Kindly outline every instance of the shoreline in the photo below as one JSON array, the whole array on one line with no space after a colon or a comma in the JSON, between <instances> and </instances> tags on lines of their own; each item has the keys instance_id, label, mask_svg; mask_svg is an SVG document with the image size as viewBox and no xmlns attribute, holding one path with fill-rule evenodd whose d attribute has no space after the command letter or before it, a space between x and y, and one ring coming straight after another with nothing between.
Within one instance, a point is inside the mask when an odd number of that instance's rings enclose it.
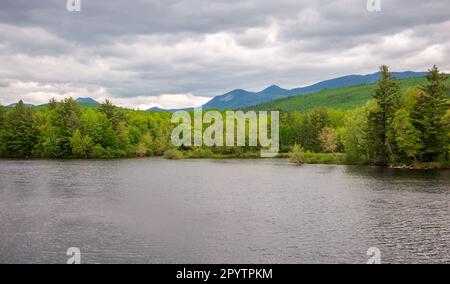
<instances>
[{"instance_id":1,"label":"shoreline","mask_svg":"<svg viewBox=\"0 0 450 284\"><path fill-rule=\"evenodd\" d=\"M58 158L41 158L37 157L17 158L12 157L10 158L0 157L0 162L3 161L110 161L133 160L143 160L147 159L172 161L195 160L256 160L254 161L263 160L286 160L286 164L299 167L303 165L330 165L349 166L372 167L376 167L397 170L419 171L440 170L450 170L450 165L443 165L435 162L431 163L424 163L409 165L404 164L392 165L380 165L351 163L347 163L342 161L339 163L315 163L309 162L298 164L289 161L289 155L284 153L276 157L270 158L265 158L254 156L242 157L238 157L234 155L205 157L185 157L178 159L170 159L163 156L143 157L129 157L107 158L78 158L74 157Z\"/></svg>"}]
</instances>

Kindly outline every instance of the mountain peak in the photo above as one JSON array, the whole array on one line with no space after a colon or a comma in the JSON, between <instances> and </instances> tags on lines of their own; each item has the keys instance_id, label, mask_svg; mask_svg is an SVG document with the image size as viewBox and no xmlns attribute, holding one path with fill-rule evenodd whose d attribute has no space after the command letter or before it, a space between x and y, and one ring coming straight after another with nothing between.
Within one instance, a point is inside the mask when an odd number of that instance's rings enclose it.
<instances>
[{"instance_id":1,"label":"mountain peak","mask_svg":"<svg viewBox=\"0 0 450 284\"><path fill-rule=\"evenodd\" d=\"M249 92L243 89L236 89L234 90L229 92L224 95L240 95L249 93Z\"/></svg>"},{"instance_id":2,"label":"mountain peak","mask_svg":"<svg viewBox=\"0 0 450 284\"><path fill-rule=\"evenodd\" d=\"M270 86L263 91L272 90L282 90L282 88L277 85L272 85Z\"/></svg>"},{"instance_id":3,"label":"mountain peak","mask_svg":"<svg viewBox=\"0 0 450 284\"><path fill-rule=\"evenodd\" d=\"M77 98L76 101L77 103L84 104L89 104L98 105L99 103L95 100L91 98L87 97L88 98Z\"/></svg>"},{"instance_id":4,"label":"mountain peak","mask_svg":"<svg viewBox=\"0 0 450 284\"><path fill-rule=\"evenodd\" d=\"M149 109L148 110L148 111L155 112L167 112L167 110L157 107L153 107Z\"/></svg>"},{"instance_id":5,"label":"mountain peak","mask_svg":"<svg viewBox=\"0 0 450 284\"><path fill-rule=\"evenodd\" d=\"M277 93L281 93L289 91L287 90L282 88L277 85L271 85L271 86L267 88L260 92L261 93L266 93L264 94L270 93L268 94Z\"/></svg>"}]
</instances>

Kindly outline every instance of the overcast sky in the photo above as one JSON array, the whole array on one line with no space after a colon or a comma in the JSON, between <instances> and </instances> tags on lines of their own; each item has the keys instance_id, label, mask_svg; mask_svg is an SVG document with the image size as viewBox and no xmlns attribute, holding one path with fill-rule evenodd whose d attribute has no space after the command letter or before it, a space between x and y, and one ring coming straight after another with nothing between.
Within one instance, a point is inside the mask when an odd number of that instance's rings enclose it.
<instances>
[{"instance_id":1,"label":"overcast sky","mask_svg":"<svg viewBox=\"0 0 450 284\"><path fill-rule=\"evenodd\" d=\"M368 12L366 0L129 0L81 0L82 12L67 12L65 0L0 0L0 103L5 105L21 99L28 103L38 104L47 102L49 98L80 97L92 97L100 101L106 98L121 106L145 109L155 106L166 108L199 106L212 97L237 88L258 91L274 83L289 89L344 75L374 73L380 64L387 64L395 71L424 71L436 63L443 71L450 71L450 6L448 0L381 0L382 12Z\"/></svg>"}]
</instances>

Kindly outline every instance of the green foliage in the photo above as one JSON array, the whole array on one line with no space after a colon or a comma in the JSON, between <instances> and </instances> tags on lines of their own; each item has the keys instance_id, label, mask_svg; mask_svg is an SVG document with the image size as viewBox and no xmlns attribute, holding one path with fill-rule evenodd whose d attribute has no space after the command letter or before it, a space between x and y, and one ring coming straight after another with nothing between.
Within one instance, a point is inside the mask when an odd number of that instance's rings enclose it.
<instances>
[{"instance_id":1,"label":"green foliage","mask_svg":"<svg viewBox=\"0 0 450 284\"><path fill-rule=\"evenodd\" d=\"M188 152L187 156L190 158L198 159L199 158L213 158L214 154L211 149L202 147L197 147L192 150L193 151Z\"/></svg>"},{"instance_id":2,"label":"green foliage","mask_svg":"<svg viewBox=\"0 0 450 284\"><path fill-rule=\"evenodd\" d=\"M107 101L99 107L82 107L72 99L67 99L61 102L51 101L43 108L27 108L21 101L13 108L6 111L0 107L0 157L31 157L54 158L108 158L152 156L156 154L161 155L168 149L171 130L170 114L134 111L117 108Z\"/></svg>"},{"instance_id":3,"label":"green foliage","mask_svg":"<svg viewBox=\"0 0 450 284\"><path fill-rule=\"evenodd\" d=\"M441 73L435 65L429 72L427 77L428 83L420 89L423 91L417 94L415 104L411 112L411 117L414 125L420 133L420 138L424 148L423 153L422 153L424 161L428 162L437 160L446 147L446 137L444 129L443 118L447 111L449 106L449 101L445 95L447 88L445 82L447 80L447 76Z\"/></svg>"},{"instance_id":4,"label":"green foliage","mask_svg":"<svg viewBox=\"0 0 450 284\"><path fill-rule=\"evenodd\" d=\"M298 165L305 164L344 164L344 156L341 154L317 153L306 151L300 145L296 144L292 148L289 154L290 162Z\"/></svg>"},{"instance_id":5,"label":"green foliage","mask_svg":"<svg viewBox=\"0 0 450 284\"><path fill-rule=\"evenodd\" d=\"M417 157L423 147L420 140L420 134L418 130L413 126L409 113L404 109L399 109L395 114L392 127L393 127L392 135L396 142L400 153L405 155L408 158L412 158L415 162L417 159Z\"/></svg>"},{"instance_id":6,"label":"green foliage","mask_svg":"<svg viewBox=\"0 0 450 284\"><path fill-rule=\"evenodd\" d=\"M3 131L4 124L5 118L5 110L1 104L0 107L0 156L4 155L4 151L5 151L2 139Z\"/></svg>"},{"instance_id":7,"label":"green foliage","mask_svg":"<svg viewBox=\"0 0 450 284\"><path fill-rule=\"evenodd\" d=\"M296 163L294 164L300 165L304 163L304 150L301 145L295 144L292 148L289 154L290 159L291 163Z\"/></svg>"},{"instance_id":8,"label":"green foliage","mask_svg":"<svg viewBox=\"0 0 450 284\"><path fill-rule=\"evenodd\" d=\"M183 158L183 153L178 150L174 149L170 149L164 152L164 158L170 160L178 160Z\"/></svg>"},{"instance_id":9,"label":"green foliage","mask_svg":"<svg viewBox=\"0 0 450 284\"><path fill-rule=\"evenodd\" d=\"M72 153L76 155L77 157L88 158L91 151L93 147L92 138L86 135L82 135L80 130L78 128L74 133L72 137L69 139L72 150Z\"/></svg>"},{"instance_id":10,"label":"green foliage","mask_svg":"<svg viewBox=\"0 0 450 284\"><path fill-rule=\"evenodd\" d=\"M331 128L325 127L320 131L319 135L319 139L321 143L322 150L326 153L334 153L337 151L338 147L338 138L337 134L335 130Z\"/></svg>"},{"instance_id":11,"label":"green foliage","mask_svg":"<svg viewBox=\"0 0 450 284\"><path fill-rule=\"evenodd\" d=\"M139 143L136 148L136 155L137 157L141 157L141 158L146 156L148 151L148 150L145 144L143 143Z\"/></svg>"},{"instance_id":12,"label":"green foliage","mask_svg":"<svg viewBox=\"0 0 450 284\"><path fill-rule=\"evenodd\" d=\"M400 88L397 80L393 78L386 65L380 66L381 77L373 95L373 98L377 106L376 108L372 110L369 116L369 131L370 139L376 143L372 144L371 150L372 160L375 163L386 164L395 160L395 140L391 139L392 127L392 123L395 113L399 109L400 103Z\"/></svg>"},{"instance_id":13,"label":"green foliage","mask_svg":"<svg viewBox=\"0 0 450 284\"><path fill-rule=\"evenodd\" d=\"M35 129L33 126L34 122L33 113L35 112L31 109L26 107L21 100L14 108L5 114L2 114L2 130L0 134L0 154L5 157L31 157L34 144L37 137Z\"/></svg>"},{"instance_id":14,"label":"green foliage","mask_svg":"<svg viewBox=\"0 0 450 284\"><path fill-rule=\"evenodd\" d=\"M319 138L319 135L323 128L330 127L334 125L338 126L342 124L344 112L340 110L338 111L321 108L317 108L310 112L306 113L282 113L280 119L281 119L280 134L280 143L282 149L289 150L292 145L297 144L301 144L307 150L318 152L321 150L321 142ZM330 118L330 114L333 114L333 122Z\"/></svg>"},{"instance_id":15,"label":"green foliage","mask_svg":"<svg viewBox=\"0 0 450 284\"><path fill-rule=\"evenodd\" d=\"M108 151L104 149L101 145L97 144L92 149L90 157L93 158L106 158L110 157L112 158L114 156L109 156Z\"/></svg>"},{"instance_id":16,"label":"green foliage","mask_svg":"<svg viewBox=\"0 0 450 284\"><path fill-rule=\"evenodd\" d=\"M340 129L342 142L346 153L346 159L351 163L368 163L370 159L369 148L370 143L368 134L369 130L369 115L376 106L375 101L370 101L363 107L350 112L345 118L344 125L346 126Z\"/></svg>"},{"instance_id":17,"label":"green foliage","mask_svg":"<svg viewBox=\"0 0 450 284\"><path fill-rule=\"evenodd\" d=\"M403 108L409 112L412 112L416 105L418 96L422 91L420 88L421 87L413 87L415 88L410 88L406 90L403 94L402 98L402 102Z\"/></svg>"},{"instance_id":18,"label":"green foliage","mask_svg":"<svg viewBox=\"0 0 450 284\"><path fill-rule=\"evenodd\" d=\"M345 156L341 154L319 153L315 153L307 151L301 154L301 158L303 162L303 163L312 164L346 164L344 157Z\"/></svg>"},{"instance_id":19,"label":"green foliage","mask_svg":"<svg viewBox=\"0 0 450 284\"><path fill-rule=\"evenodd\" d=\"M450 92L444 75L435 66L426 78L405 79L398 82L392 79L386 66L381 66L382 75L380 81L376 84L322 91L316 94L293 98L275 102L270 106L280 106L280 140L282 156L290 158L293 163L358 164L398 164L431 165L438 164L440 168L450 164L450 105L447 97ZM170 121L171 113L136 111L118 108L108 101L97 107L89 107L78 104L71 98L60 102L51 100L45 107L31 108L20 102L13 108L0 108L0 157L85 158L109 158L163 156L168 159L195 158L260 158L260 147L202 147L173 149L170 142L173 126ZM338 109L318 107L333 105ZM343 108L360 106L349 110Z\"/></svg>"},{"instance_id":20,"label":"green foliage","mask_svg":"<svg viewBox=\"0 0 450 284\"><path fill-rule=\"evenodd\" d=\"M0 107L0 130L3 126L5 117L5 110L3 106L1 104Z\"/></svg>"},{"instance_id":21,"label":"green foliage","mask_svg":"<svg viewBox=\"0 0 450 284\"><path fill-rule=\"evenodd\" d=\"M446 114L443 119L443 124L445 127L445 132L447 135L446 139L447 149L447 161L449 161L450 159L450 109L448 109Z\"/></svg>"}]
</instances>

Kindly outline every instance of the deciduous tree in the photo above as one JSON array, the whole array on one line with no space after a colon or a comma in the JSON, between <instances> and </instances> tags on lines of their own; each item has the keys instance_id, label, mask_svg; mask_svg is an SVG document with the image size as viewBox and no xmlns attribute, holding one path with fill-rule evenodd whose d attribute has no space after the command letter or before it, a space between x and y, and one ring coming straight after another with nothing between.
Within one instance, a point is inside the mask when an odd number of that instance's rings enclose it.
<instances>
[{"instance_id":1,"label":"deciduous tree","mask_svg":"<svg viewBox=\"0 0 450 284\"><path fill-rule=\"evenodd\" d=\"M89 154L92 150L93 146L92 140L89 136L83 135L82 135L80 130L78 128L74 133L72 137L70 139L70 144L72 148L72 153L78 156L79 157L88 158Z\"/></svg>"},{"instance_id":2,"label":"deciduous tree","mask_svg":"<svg viewBox=\"0 0 450 284\"><path fill-rule=\"evenodd\" d=\"M322 149L324 152L335 153L338 147L337 135L335 130L331 128L327 127L323 128L319 134L319 141L320 139Z\"/></svg>"},{"instance_id":3,"label":"deciduous tree","mask_svg":"<svg viewBox=\"0 0 450 284\"><path fill-rule=\"evenodd\" d=\"M369 116L373 109L377 107L375 101L370 101L364 107L351 111L344 119L344 126L341 134L347 158L349 162L365 163L370 161L370 147L371 141L369 141Z\"/></svg>"},{"instance_id":4,"label":"deciduous tree","mask_svg":"<svg viewBox=\"0 0 450 284\"><path fill-rule=\"evenodd\" d=\"M393 122L393 126L392 137L396 141L399 152L407 157L417 161L417 158L424 146L421 144L419 131L413 125L409 114L405 109L401 109L396 112Z\"/></svg>"}]
</instances>

